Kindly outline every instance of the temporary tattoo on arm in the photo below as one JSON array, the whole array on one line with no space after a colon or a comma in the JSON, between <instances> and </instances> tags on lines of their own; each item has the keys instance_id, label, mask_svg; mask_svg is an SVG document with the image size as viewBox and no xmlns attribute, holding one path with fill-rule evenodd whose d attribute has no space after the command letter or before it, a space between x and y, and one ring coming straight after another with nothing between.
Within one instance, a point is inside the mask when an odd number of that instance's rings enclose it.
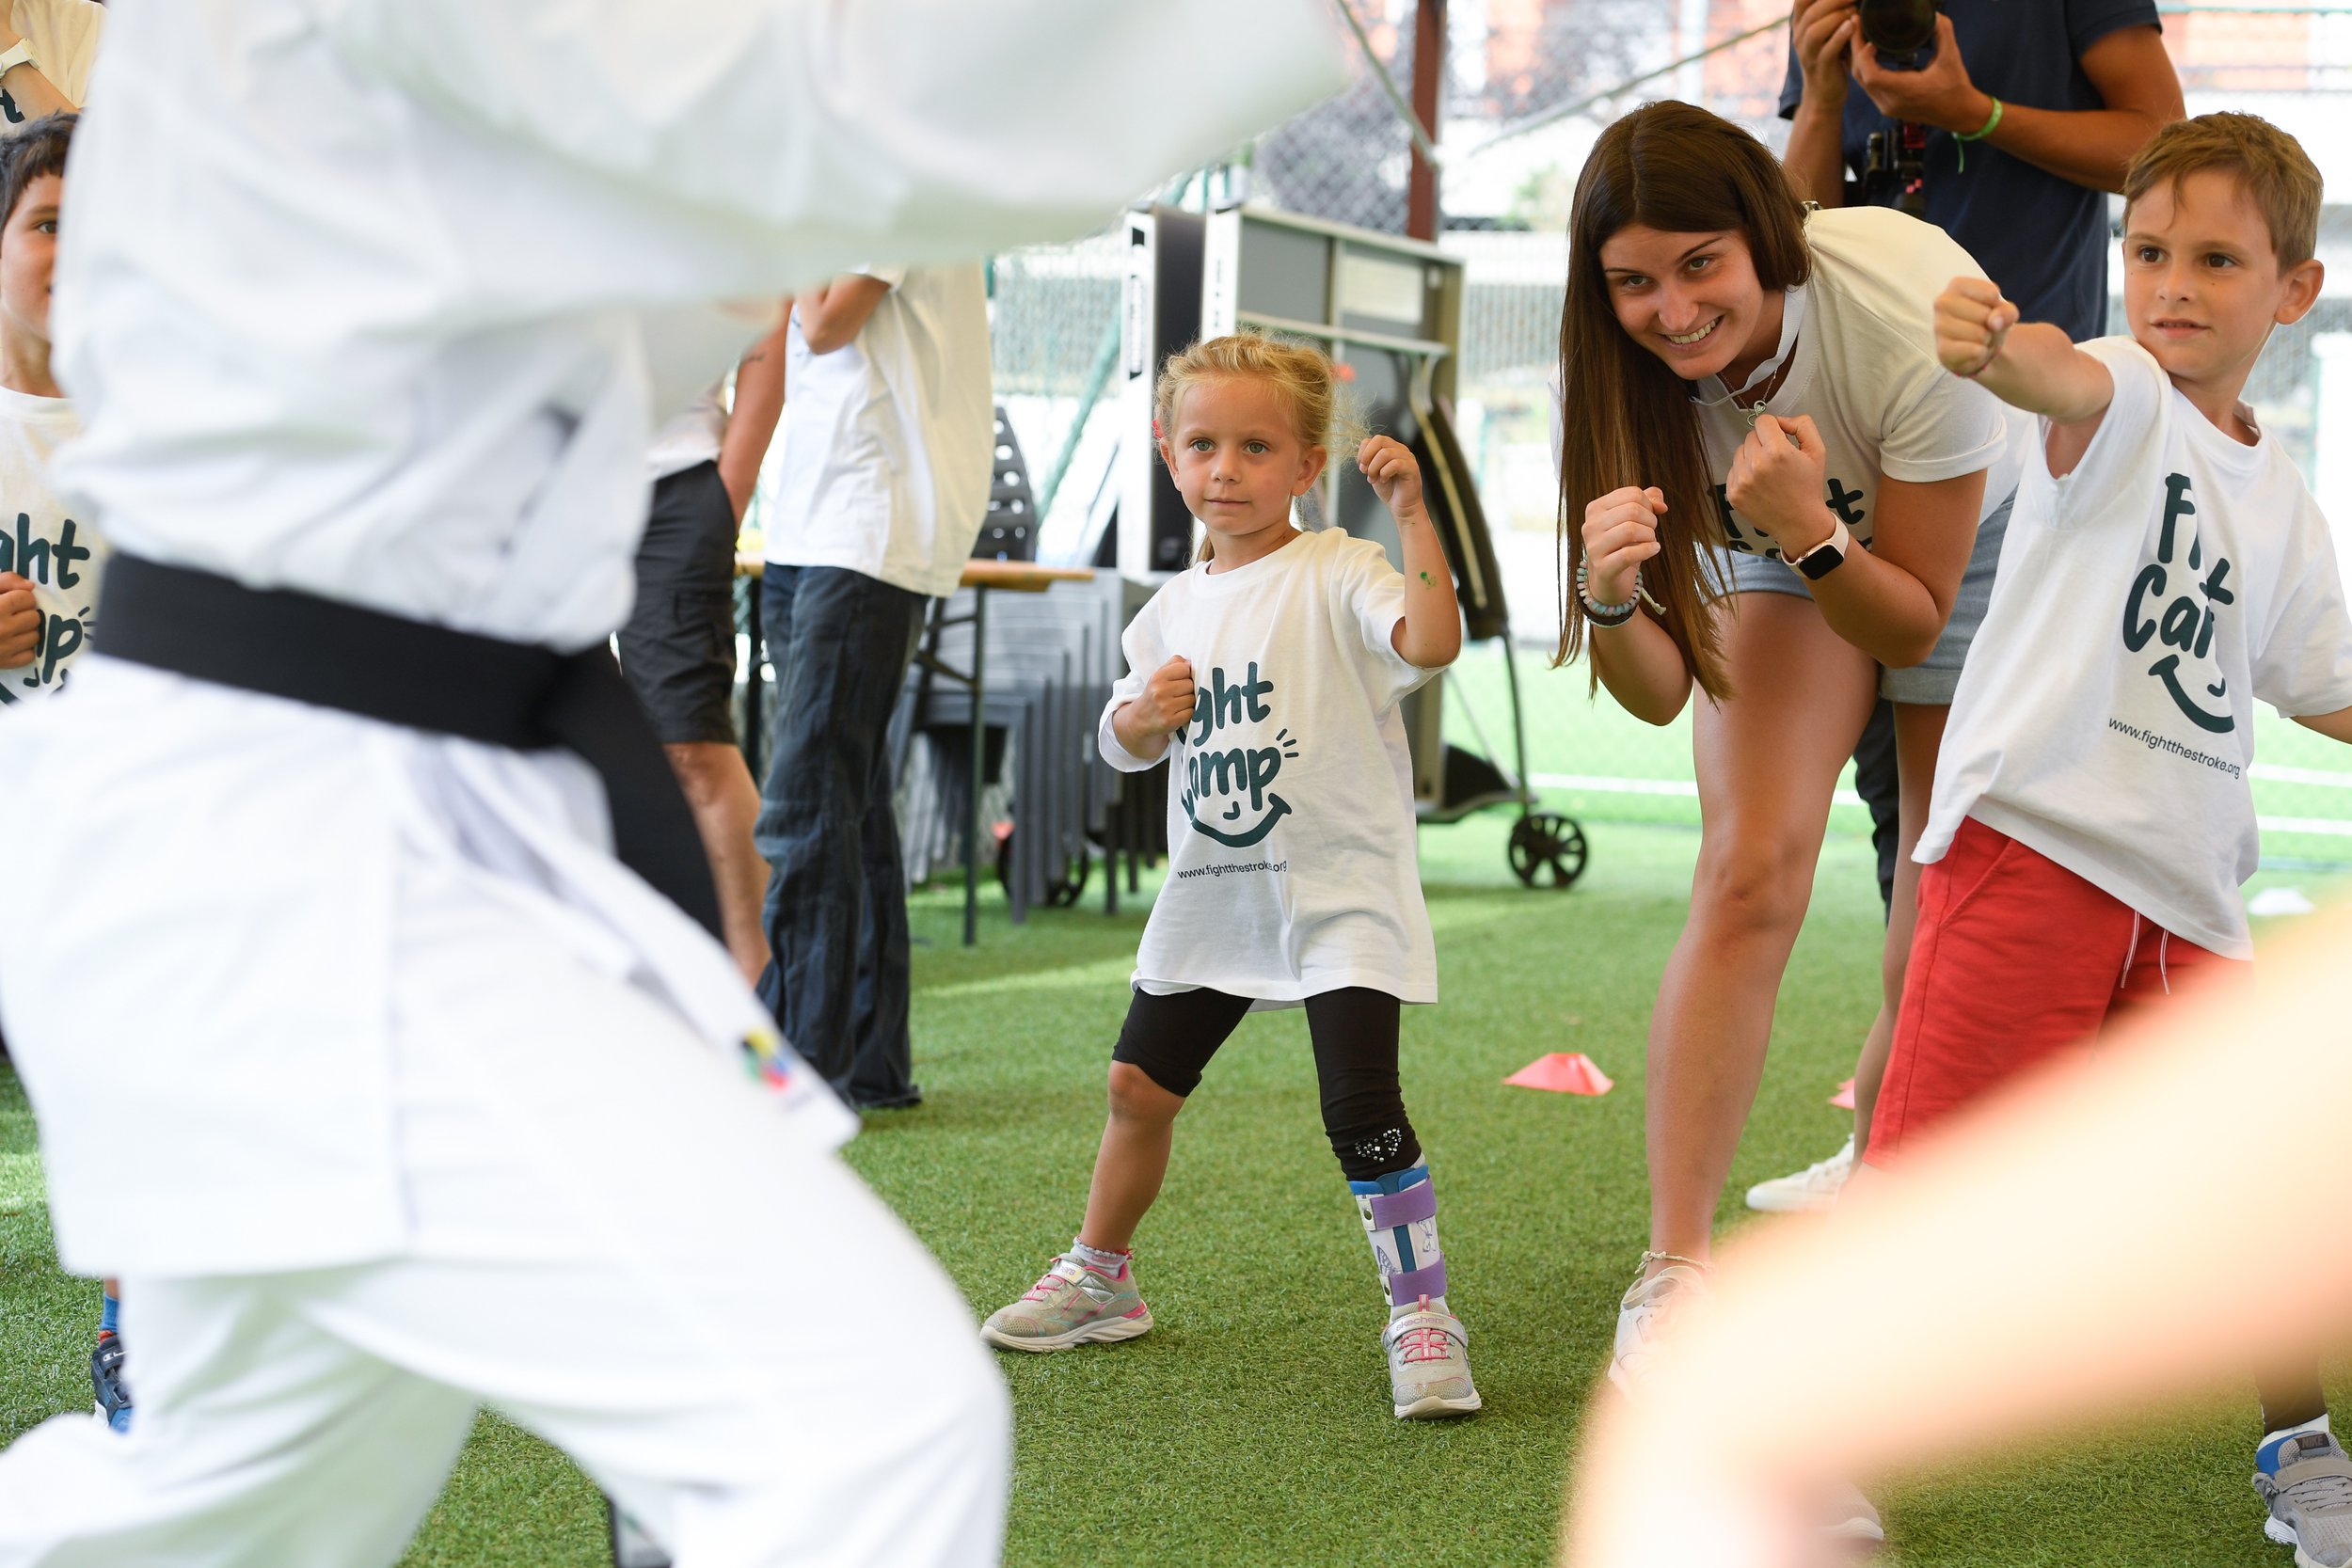
<instances>
[{"instance_id":1,"label":"temporary tattoo on arm","mask_svg":"<svg viewBox=\"0 0 2352 1568\"><path fill-rule=\"evenodd\" d=\"M1430 573L1423 571L1419 574L1422 581L1426 585L1435 588L1437 584L1435 579Z\"/></svg>"}]
</instances>

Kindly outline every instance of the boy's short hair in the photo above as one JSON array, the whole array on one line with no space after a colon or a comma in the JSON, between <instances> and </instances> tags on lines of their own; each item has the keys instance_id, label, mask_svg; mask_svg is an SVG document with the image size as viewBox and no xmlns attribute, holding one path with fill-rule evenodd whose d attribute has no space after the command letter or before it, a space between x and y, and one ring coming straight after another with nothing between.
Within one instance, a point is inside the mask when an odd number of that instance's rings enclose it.
<instances>
[{"instance_id":1,"label":"boy's short hair","mask_svg":"<svg viewBox=\"0 0 2352 1568\"><path fill-rule=\"evenodd\" d=\"M44 175L63 175L72 136L79 116L72 112L58 112L37 119L12 133L0 135L0 227L4 227L18 207L27 187Z\"/></svg>"},{"instance_id":2,"label":"boy's short hair","mask_svg":"<svg viewBox=\"0 0 2352 1568\"><path fill-rule=\"evenodd\" d=\"M2128 166L2123 184L2126 211L2157 183L2168 183L2176 194L2187 175L2207 170L2233 173L2265 222L2280 270L2313 258L2323 190L2322 176L2295 136L2255 114L2217 111L2165 125L2144 147Z\"/></svg>"}]
</instances>

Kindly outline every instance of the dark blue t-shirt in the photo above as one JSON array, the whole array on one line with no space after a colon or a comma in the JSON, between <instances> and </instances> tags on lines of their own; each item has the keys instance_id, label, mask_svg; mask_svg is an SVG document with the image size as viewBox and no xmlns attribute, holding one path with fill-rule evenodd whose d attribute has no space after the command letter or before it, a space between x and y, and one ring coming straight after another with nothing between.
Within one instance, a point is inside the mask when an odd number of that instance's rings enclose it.
<instances>
[{"instance_id":1,"label":"dark blue t-shirt","mask_svg":"<svg viewBox=\"0 0 2352 1568\"><path fill-rule=\"evenodd\" d=\"M1929 130L1926 151L1926 218L1958 240L2029 321L2054 322L2078 341L2106 335L2108 255L2107 195L2075 184L1980 141L1963 145L1943 130ZM2153 0L1944 0L1967 72L1979 88L2007 103L2051 110L2095 110L2106 106L2077 60L2098 40L2127 25L2159 25ZM1868 135L1893 127L1857 83L1850 83L1844 109L1843 154L1854 178L1867 166ZM1793 118L1803 85L1792 44L1781 101L1781 115ZM1965 145L1964 172L1958 156Z\"/></svg>"}]
</instances>

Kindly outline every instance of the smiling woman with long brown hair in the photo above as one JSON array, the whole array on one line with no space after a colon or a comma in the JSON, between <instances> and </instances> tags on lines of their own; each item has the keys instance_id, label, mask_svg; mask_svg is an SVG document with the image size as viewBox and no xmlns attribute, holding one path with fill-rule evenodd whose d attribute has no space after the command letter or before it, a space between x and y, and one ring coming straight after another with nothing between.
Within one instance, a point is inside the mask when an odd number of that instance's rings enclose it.
<instances>
[{"instance_id":1,"label":"smiling woman with long brown hair","mask_svg":"<svg viewBox=\"0 0 2352 1568\"><path fill-rule=\"evenodd\" d=\"M1905 847L1917 837L1950 689L1989 584L2017 469L2011 420L1989 394L1943 373L1934 353L1930 303L1950 276L1979 271L1941 231L1884 209L1807 212L1766 147L1737 126L1686 103L1656 103L1620 119L1598 139L1576 190L1562 334L1563 659L1589 654L1597 680L1633 714L1664 724L1699 690L1692 733L1704 831L1689 920L1665 973L1650 1032L1647 1091L1652 1243L1621 1312L1613 1377L1632 1388L1658 1310L1676 1291L1703 1285L1713 1212L1759 1077L1776 992L1804 911L1836 781L1878 694L1896 702ZM1905 857L1887 946L1885 998L1898 999L1916 873Z\"/></svg>"}]
</instances>

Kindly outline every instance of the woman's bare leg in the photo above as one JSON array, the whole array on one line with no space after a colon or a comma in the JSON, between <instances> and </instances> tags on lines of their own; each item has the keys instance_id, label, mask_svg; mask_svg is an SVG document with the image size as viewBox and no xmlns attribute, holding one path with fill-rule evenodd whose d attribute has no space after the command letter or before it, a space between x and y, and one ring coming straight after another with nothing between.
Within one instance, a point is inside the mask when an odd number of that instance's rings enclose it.
<instances>
[{"instance_id":1,"label":"woman's bare leg","mask_svg":"<svg viewBox=\"0 0 2352 1568\"><path fill-rule=\"evenodd\" d=\"M1725 620L1727 665L1740 673L1736 695L1720 705L1699 702L1693 745L1704 828L1690 915L1662 977L1648 1038L1646 1142L1652 1197L1651 1247L1695 1259L1708 1256L1716 1207L1759 1079L1778 986L1805 911L1835 784L1875 701L1875 665L1831 631L1809 598L1748 593Z\"/></svg>"}]
</instances>

